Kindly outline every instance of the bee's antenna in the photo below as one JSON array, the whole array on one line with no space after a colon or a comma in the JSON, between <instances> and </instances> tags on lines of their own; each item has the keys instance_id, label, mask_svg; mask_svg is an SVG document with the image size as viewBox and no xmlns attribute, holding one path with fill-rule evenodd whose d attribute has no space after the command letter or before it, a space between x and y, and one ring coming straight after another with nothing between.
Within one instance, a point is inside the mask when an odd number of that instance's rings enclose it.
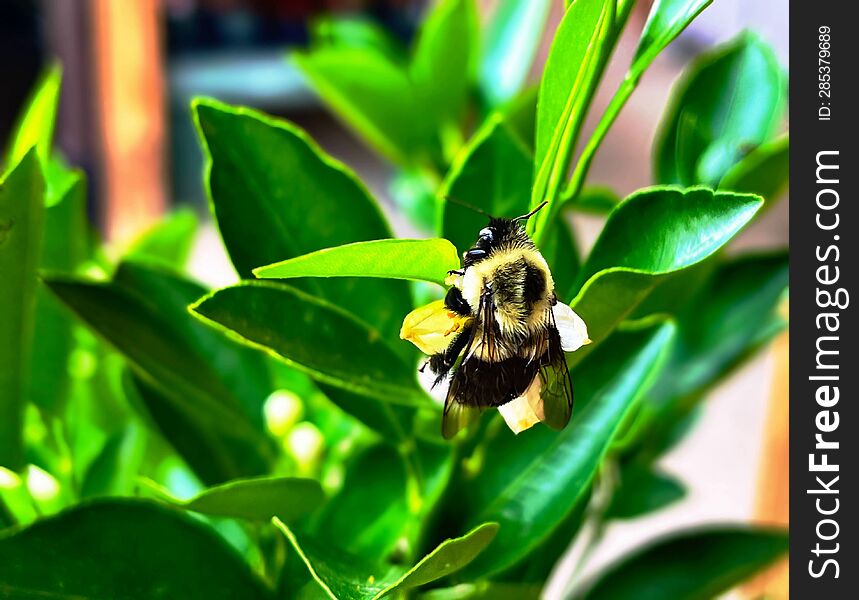
<instances>
[{"instance_id":1,"label":"bee's antenna","mask_svg":"<svg viewBox=\"0 0 859 600\"><path fill-rule=\"evenodd\" d=\"M548 200L544 200L541 204L528 213L524 215L512 219L513 222L517 222L522 220L526 220L528 219L548 204Z\"/></svg>"},{"instance_id":2,"label":"bee's antenna","mask_svg":"<svg viewBox=\"0 0 859 600\"><path fill-rule=\"evenodd\" d=\"M493 217L483 210L470 204L450 196L443 196L445 200L461 206L465 208L473 211L490 219L493 219Z\"/></svg>"}]
</instances>

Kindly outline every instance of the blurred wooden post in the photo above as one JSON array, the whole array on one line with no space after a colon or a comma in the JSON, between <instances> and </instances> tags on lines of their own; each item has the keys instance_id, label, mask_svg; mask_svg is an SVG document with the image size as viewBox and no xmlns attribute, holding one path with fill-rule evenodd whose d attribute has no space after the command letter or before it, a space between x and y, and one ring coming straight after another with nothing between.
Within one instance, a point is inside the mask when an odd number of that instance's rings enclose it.
<instances>
[{"instance_id":1,"label":"blurred wooden post","mask_svg":"<svg viewBox=\"0 0 859 600\"><path fill-rule=\"evenodd\" d=\"M164 159L165 131L165 102L158 11L159 0L91 0L91 9L96 88L95 106L98 117L103 165L102 216L108 238L113 241L124 241L150 224L163 212L165 205Z\"/></svg>"},{"instance_id":2,"label":"blurred wooden post","mask_svg":"<svg viewBox=\"0 0 859 600\"><path fill-rule=\"evenodd\" d=\"M786 330L775 341L772 351L775 363L772 390L769 405L758 483L757 504L755 512L755 521L762 525L787 527L789 523L789 334ZM756 578L743 588L746 598L770 598L774 600L780 600L789 598L788 569L787 558ZM783 310L787 314L787 302Z\"/></svg>"}]
</instances>

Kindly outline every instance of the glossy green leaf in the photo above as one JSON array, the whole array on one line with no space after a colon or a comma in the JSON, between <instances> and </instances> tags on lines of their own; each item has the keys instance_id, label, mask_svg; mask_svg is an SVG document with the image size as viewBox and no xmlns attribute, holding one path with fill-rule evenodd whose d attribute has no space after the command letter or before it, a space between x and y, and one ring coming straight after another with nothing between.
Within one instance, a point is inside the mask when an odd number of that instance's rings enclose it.
<instances>
[{"instance_id":1,"label":"glossy green leaf","mask_svg":"<svg viewBox=\"0 0 859 600\"><path fill-rule=\"evenodd\" d=\"M583 593L574 593L570 598L607 600L635 598L639 600L705 600L721 595L786 554L788 550L788 536L786 531L738 527L722 527L681 532L662 539L619 560L597 576L595 582Z\"/></svg>"},{"instance_id":2,"label":"glossy green leaf","mask_svg":"<svg viewBox=\"0 0 859 600\"><path fill-rule=\"evenodd\" d=\"M535 166L542 170L545 162L553 160L564 131L574 116L575 106L583 101L589 87L596 82L590 81L588 69L600 52L598 40L604 22L607 4L606 0L577 0L567 9L554 37L541 82L537 108ZM572 127L578 128L582 123L572 123Z\"/></svg>"},{"instance_id":3,"label":"glossy green leaf","mask_svg":"<svg viewBox=\"0 0 859 600\"><path fill-rule=\"evenodd\" d=\"M269 521L273 516L290 523L311 513L322 505L325 500L325 495L319 483L312 479L289 477L263 477L257 478L233 480L220 485L208 488L192 498L184 501L174 497L166 490L154 483L150 484L156 491L158 497L180 508L212 516L233 518L251 521Z\"/></svg>"},{"instance_id":4,"label":"glossy green leaf","mask_svg":"<svg viewBox=\"0 0 859 600\"><path fill-rule=\"evenodd\" d=\"M482 552L492 540L498 530L498 524L485 523L476 527L461 537L446 540L411 568L382 564L340 551L335 547L304 535L299 536L276 519L275 523L304 561L313 578L331 600L375 600L391 593L417 587L442 578L463 568Z\"/></svg>"},{"instance_id":5,"label":"glossy green leaf","mask_svg":"<svg viewBox=\"0 0 859 600\"><path fill-rule=\"evenodd\" d=\"M32 346L36 301L36 271L40 257L44 217L44 183L35 151L29 151L0 181L0 306L0 390L0 466L17 469L24 465L22 432L28 382L30 350Z\"/></svg>"},{"instance_id":6,"label":"glossy green leaf","mask_svg":"<svg viewBox=\"0 0 859 600\"><path fill-rule=\"evenodd\" d=\"M588 509L592 508L591 501L594 486L592 482L590 487L575 503L574 507L564 518L551 534L536 545L517 563L503 572L492 576L493 580L533 585L537 584L541 585L548 581L551 575L559 563L567 553L590 515Z\"/></svg>"},{"instance_id":7,"label":"glossy green leaf","mask_svg":"<svg viewBox=\"0 0 859 600\"><path fill-rule=\"evenodd\" d=\"M560 207L559 193L567 178L567 172L595 89L607 61L608 54L613 45L616 2L612 0L577 0L568 7L555 35L542 78L537 108L535 153L534 158L534 181L530 202L532 208L546 200L550 205L528 222L528 232L540 243L543 230L554 220Z\"/></svg>"},{"instance_id":8,"label":"glossy green leaf","mask_svg":"<svg viewBox=\"0 0 859 600\"><path fill-rule=\"evenodd\" d=\"M419 444L416 452L406 455L388 446L374 446L359 454L348 467L342 487L315 517L310 531L318 540L337 539L339 547L349 552L371 559L391 556L395 550L403 551L414 546L424 516L433 506L447 481L453 467L449 447Z\"/></svg>"},{"instance_id":9,"label":"glossy green leaf","mask_svg":"<svg viewBox=\"0 0 859 600\"><path fill-rule=\"evenodd\" d=\"M127 260L150 262L175 269L180 269L186 264L194 244L198 226L198 218L192 209L185 207L176 210L169 214L135 240L124 257Z\"/></svg>"},{"instance_id":10,"label":"glossy green leaf","mask_svg":"<svg viewBox=\"0 0 859 600\"><path fill-rule=\"evenodd\" d=\"M36 311L34 337L35 342L31 347L28 399L41 409L57 415L65 405L69 391L69 358L74 346L73 332L75 325L73 319L54 296L42 286L38 286L36 293ZM72 274L90 257L91 230L87 219L86 185L83 173L77 172L55 171L47 168L48 178L47 187L59 195L53 203L48 203L45 213L44 229L39 264L40 271L55 274L61 273Z\"/></svg>"},{"instance_id":11,"label":"glossy green leaf","mask_svg":"<svg viewBox=\"0 0 859 600\"><path fill-rule=\"evenodd\" d=\"M364 49L325 46L304 54L294 53L292 59L322 100L352 129L375 150L393 162L401 165L418 164L429 161L439 154L430 119L415 118L414 107L419 105L419 97L406 68L382 54Z\"/></svg>"},{"instance_id":12,"label":"glossy green leaf","mask_svg":"<svg viewBox=\"0 0 859 600\"><path fill-rule=\"evenodd\" d=\"M252 272L260 279L284 279L306 277L370 277L424 281L443 285L448 271L459 268L460 261L455 247L445 239L416 240L402 239L388 239L354 243L325 249L277 263L257 268Z\"/></svg>"},{"instance_id":13,"label":"glossy green leaf","mask_svg":"<svg viewBox=\"0 0 859 600\"><path fill-rule=\"evenodd\" d=\"M247 342L267 349L298 369L327 384L394 403L405 404L424 403L423 396L417 385L413 369L399 358L381 337L378 331L359 321L342 309L291 287L265 282L249 282L216 291L192 306L193 312L237 335Z\"/></svg>"},{"instance_id":14,"label":"glossy green leaf","mask_svg":"<svg viewBox=\"0 0 859 600\"><path fill-rule=\"evenodd\" d=\"M685 494L685 488L678 480L653 468L646 467L635 463L631 463L621 468L620 482L613 493L611 502L606 512L606 518L613 519L631 519L663 508L683 498Z\"/></svg>"},{"instance_id":15,"label":"glossy green leaf","mask_svg":"<svg viewBox=\"0 0 859 600\"><path fill-rule=\"evenodd\" d=\"M685 408L680 414L688 412L687 403L692 402L765 342L784 327L784 323L777 313L778 304L788 284L788 252L778 252L770 254L741 256L722 263L706 283L677 315L679 330L678 341L671 355L667 371L674 375L661 377L648 396L647 408L654 411L654 427L661 427L669 422L665 413L679 410L678 402Z\"/></svg>"},{"instance_id":16,"label":"glossy green leaf","mask_svg":"<svg viewBox=\"0 0 859 600\"><path fill-rule=\"evenodd\" d=\"M62 77L62 68L56 63L42 75L19 120L8 151L6 164L7 168L19 163L24 156L31 148L36 147L39 158L43 162L47 161L50 155L53 141L53 134L58 109Z\"/></svg>"},{"instance_id":17,"label":"glossy green leaf","mask_svg":"<svg viewBox=\"0 0 859 600\"><path fill-rule=\"evenodd\" d=\"M548 16L551 3L547 0L503 0L497 4L484 33L482 53L479 75L479 83L484 97L491 106L498 106L512 99L520 91L528 76L541 41Z\"/></svg>"},{"instance_id":18,"label":"glossy green leaf","mask_svg":"<svg viewBox=\"0 0 859 600\"><path fill-rule=\"evenodd\" d=\"M272 445L262 430L262 404L271 390L267 367L261 355L225 338L197 320L187 311L187 306L206 292L203 288L176 275L140 264L124 263L111 283L97 283L65 278L51 278L46 281L49 288L88 325L126 357L147 388L142 393L153 418L172 444L187 444L189 434L198 440L191 448L199 447L197 459L191 461L196 472L206 483L218 483L226 480L266 473L272 456Z\"/></svg>"},{"instance_id":19,"label":"glossy green leaf","mask_svg":"<svg viewBox=\"0 0 859 600\"><path fill-rule=\"evenodd\" d=\"M590 338L595 342L570 355L567 360L572 366L583 359L625 318L643 301L662 277L700 262L724 246L755 214L763 202L756 196L711 191L703 188L683 189L655 187L639 191L628 198L611 213L579 276L579 282L585 282L570 304L586 322Z\"/></svg>"},{"instance_id":20,"label":"glossy green leaf","mask_svg":"<svg viewBox=\"0 0 859 600\"><path fill-rule=\"evenodd\" d=\"M477 18L474 0L436 0L423 21L417 36L409 71L410 78L414 84L424 112L413 116L414 120L427 119L438 125L454 123L463 112L477 53ZM388 98L388 104L400 100Z\"/></svg>"},{"instance_id":21,"label":"glossy green leaf","mask_svg":"<svg viewBox=\"0 0 859 600\"><path fill-rule=\"evenodd\" d=\"M467 573L475 577L502 571L519 561L558 527L586 492L623 421L642 396L661 368L674 332L671 322L658 321L635 328L618 332L572 374L576 392L576 405L571 423L559 433L543 428L529 430L513 442L511 434L506 434L486 449L491 461L471 483L464 496L470 507L468 524L490 520L499 522L499 532L488 552L480 557L468 568Z\"/></svg>"},{"instance_id":22,"label":"glossy green leaf","mask_svg":"<svg viewBox=\"0 0 859 600\"><path fill-rule=\"evenodd\" d=\"M528 212L528 207L532 165L530 154L505 123L501 114L490 117L455 160L439 192L440 198L451 198L470 205L495 217L514 217ZM447 201L441 205L441 235L451 241L461 252L470 248L476 239L479 231L488 224L487 217L455 202Z\"/></svg>"},{"instance_id":23,"label":"glossy green leaf","mask_svg":"<svg viewBox=\"0 0 859 600\"><path fill-rule=\"evenodd\" d=\"M198 598L224 599L233 598L262 599L272 596L237 554L207 526L176 511L163 508L149 502L112 499L80 505L57 515L39 521L24 529L0 533L0 596L12 598L54 598L58 599L103 598L149 599L156 598Z\"/></svg>"},{"instance_id":24,"label":"glossy green leaf","mask_svg":"<svg viewBox=\"0 0 859 600\"><path fill-rule=\"evenodd\" d=\"M632 74L639 76L650 62L660 53L710 4L713 0L656 0L653 4L642 32L633 60L633 64L630 70Z\"/></svg>"},{"instance_id":25,"label":"glossy green leaf","mask_svg":"<svg viewBox=\"0 0 859 600\"><path fill-rule=\"evenodd\" d=\"M290 123L270 118L249 109L235 108L210 100L196 100L193 105L199 131L209 156L207 171L208 190L221 234L234 265L242 277L252 278L252 269L326 248L354 242L392 237L390 231L374 201L352 172L326 154L302 131ZM307 290L349 310L376 327L383 334L395 340L404 315L412 306L405 282L364 278L335 278L326 280L310 279L303 283ZM363 79L372 79L369 73L359 73Z\"/></svg>"},{"instance_id":26,"label":"glossy green leaf","mask_svg":"<svg viewBox=\"0 0 859 600\"><path fill-rule=\"evenodd\" d=\"M719 183L719 189L758 194L766 200L766 207L771 206L787 189L789 178L789 137L785 135L774 140L763 143L742 159L728 171Z\"/></svg>"},{"instance_id":27,"label":"glossy green leaf","mask_svg":"<svg viewBox=\"0 0 859 600\"><path fill-rule=\"evenodd\" d=\"M783 117L786 99L786 87L784 75L771 48L753 34L744 34L731 43L701 56L688 68L671 105L666 109L654 146L655 179L660 183L688 185L702 184L715 186L729 170L747 154L772 135Z\"/></svg>"}]
</instances>

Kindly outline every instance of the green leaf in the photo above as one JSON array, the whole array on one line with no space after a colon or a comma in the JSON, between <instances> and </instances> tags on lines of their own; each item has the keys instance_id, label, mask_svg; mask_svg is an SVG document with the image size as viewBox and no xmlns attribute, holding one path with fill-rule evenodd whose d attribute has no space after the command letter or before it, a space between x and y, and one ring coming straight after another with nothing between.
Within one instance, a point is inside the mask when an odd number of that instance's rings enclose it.
<instances>
[{"instance_id":1,"label":"green leaf","mask_svg":"<svg viewBox=\"0 0 859 600\"><path fill-rule=\"evenodd\" d=\"M545 200L550 202L546 209L529 221L528 230L532 235L543 230L554 220L560 207L560 189L566 180L569 167L594 91L607 61L608 54L613 44L614 24L616 4L613 0L577 0L568 7L555 35L542 78L537 108L534 182L530 202L533 208ZM535 239L540 244L542 232Z\"/></svg>"},{"instance_id":2,"label":"green leaf","mask_svg":"<svg viewBox=\"0 0 859 600\"><path fill-rule=\"evenodd\" d=\"M788 535L785 531L739 527L721 527L678 533L658 541L623 558L598 575L595 582L584 593L571 596L575 598L607 600L635 598L639 600L705 600L721 595L786 554L788 550Z\"/></svg>"},{"instance_id":3,"label":"green leaf","mask_svg":"<svg viewBox=\"0 0 859 600\"><path fill-rule=\"evenodd\" d=\"M787 189L789 178L789 135L784 135L760 145L730 169L718 184L720 189L758 194L766 200L766 207L772 206Z\"/></svg>"},{"instance_id":4,"label":"green leaf","mask_svg":"<svg viewBox=\"0 0 859 600\"><path fill-rule=\"evenodd\" d=\"M58 415L65 405L69 391L69 358L74 346L73 331L75 326L74 320L63 307L61 303L42 286L38 286L36 292L36 313L33 339L37 341L31 347L28 387L28 399L42 410ZM73 274L90 256L89 245L91 234L86 212L86 182L83 174L79 172L64 172L48 169L47 187L59 194L54 203L48 203L45 211L44 232L41 246L39 266L41 272Z\"/></svg>"},{"instance_id":5,"label":"green leaf","mask_svg":"<svg viewBox=\"0 0 859 600\"><path fill-rule=\"evenodd\" d=\"M440 588L431 590L418 596L420 600L537 600L541 599L542 584L526 583L515 583L482 581L474 583L465 583L449 588Z\"/></svg>"},{"instance_id":6,"label":"green leaf","mask_svg":"<svg viewBox=\"0 0 859 600\"><path fill-rule=\"evenodd\" d=\"M490 520L499 522L499 532L488 553L478 558L467 570L469 576L477 577L502 571L519 561L550 535L575 508L578 500L585 494L620 426L661 368L674 332L672 323L659 321L636 328L618 332L572 375L576 391L576 406L572 420L565 430L556 433L545 428L533 429L515 439L507 432L486 449L491 460L462 495L469 502L469 524Z\"/></svg>"},{"instance_id":7,"label":"green leaf","mask_svg":"<svg viewBox=\"0 0 859 600\"><path fill-rule=\"evenodd\" d=\"M132 495L137 482L138 473L143 463L146 449L146 432L140 424L132 422L108 438L101 450L89 466L82 483L80 493L82 498L89 498L101 496L111 496Z\"/></svg>"},{"instance_id":8,"label":"green leaf","mask_svg":"<svg viewBox=\"0 0 859 600\"><path fill-rule=\"evenodd\" d=\"M58 515L41 520L24 529L0 533L0 595L7 597L47 597L59 599L104 598L150 599L155 598L199 598L224 599L233 598L264 599L272 596L232 549L207 526L176 511L163 508L149 502L113 499L79 505Z\"/></svg>"},{"instance_id":9,"label":"green leaf","mask_svg":"<svg viewBox=\"0 0 859 600\"><path fill-rule=\"evenodd\" d=\"M461 537L447 540L426 556L410 569L373 562L341 551L327 543L323 543L304 535L298 536L276 518L275 523L304 561L317 584L333 600L375 600L391 593L417 587L442 578L463 568L482 552L492 540L498 530L498 524L485 523L476 527Z\"/></svg>"},{"instance_id":10,"label":"green leaf","mask_svg":"<svg viewBox=\"0 0 859 600\"><path fill-rule=\"evenodd\" d=\"M36 273L42 242L44 215L44 183L35 151L30 151L0 181L0 296L0 380L0 465L16 470L24 465L22 433L26 390L28 385L30 350L32 346L36 301Z\"/></svg>"},{"instance_id":11,"label":"green leaf","mask_svg":"<svg viewBox=\"0 0 859 600\"><path fill-rule=\"evenodd\" d=\"M606 519L631 519L663 508L683 498L685 494L685 487L674 478L655 469L635 463L631 463L622 467L620 485L615 489L609 507L606 511Z\"/></svg>"},{"instance_id":12,"label":"green leaf","mask_svg":"<svg viewBox=\"0 0 859 600\"><path fill-rule=\"evenodd\" d=\"M514 98L526 81L541 41L548 16L551 3L547 0L501 0L495 9L485 30L479 74L480 87L484 97L491 106L499 106Z\"/></svg>"},{"instance_id":13,"label":"green leaf","mask_svg":"<svg viewBox=\"0 0 859 600\"><path fill-rule=\"evenodd\" d=\"M514 217L528 212L528 205L532 165L531 158L528 151L504 122L502 115L496 114L489 118L455 160L442 186L439 196L450 198L470 205L496 217ZM452 201L442 202L441 211L441 233L461 251L468 249L474 242L480 229L487 225L487 217Z\"/></svg>"},{"instance_id":14,"label":"green leaf","mask_svg":"<svg viewBox=\"0 0 859 600\"><path fill-rule=\"evenodd\" d=\"M370 277L424 281L443 285L448 271L459 268L460 262L456 249L450 242L444 239L417 240L399 239L387 239L355 243L325 249L277 263L257 268L252 272L260 279L285 279L303 277Z\"/></svg>"},{"instance_id":15,"label":"green leaf","mask_svg":"<svg viewBox=\"0 0 859 600\"><path fill-rule=\"evenodd\" d=\"M190 256L198 229L198 220L194 210L184 207L176 210L166 216L135 240L124 257L125 260L131 260L149 262L178 270L182 269Z\"/></svg>"},{"instance_id":16,"label":"green leaf","mask_svg":"<svg viewBox=\"0 0 859 600\"><path fill-rule=\"evenodd\" d=\"M785 78L770 47L753 34L744 34L731 43L702 55L687 70L670 106L666 109L654 146L655 178L660 183L688 185L702 184L715 186L737 162L772 135L783 117L786 98Z\"/></svg>"},{"instance_id":17,"label":"green leaf","mask_svg":"<svg viewBox=\"0 0 859 600\"><path fill-rule=\"evenodd\" d=\"M262 477L256 478L235 480L209 488L189 500L180 500L153 482L146 482L156 492L158 497L180 508L212 516L259 521L268 521L274 517L289 523L310 514L324 503L325 495L319 483L312 479L288 477Z\"/></svg>"},{"instance_id":18,"label":"green leaf","mask_svg":"<svg viewBox=\"0 0 859 600\"><path fill-rule=\"evenodd\" d=\"M337 387L320 382L316 382L319 389L326 395L329 400L341 410L355 418L370 429L378 433L385 442L396 445L409 439L413 428L413 422L415 415L415 409L410 406L398 405L378 398L351 392L341 387Z\"/></svg>"},{"instance_id":19,"label":"green leaf","mask_svg":"<svg viewBox=\"0 0 859 600\"><path fill-rule=\"evenodd\" d=\"M440 153L430 119L415 118L415 107L419 105L418 94L406 69L381 53L364 49L324 46L307 53L292 53L291 59L323 101L352 129L375 150L392 162L405 166L430 162Z\"/></svg>"},{"instance_id":20,"label":"green leaf","mask_svg":"<svg viewBox=\"0 0 859 600\"><path fill-rule=\"evenodd\" d=\"M477 18L474 0L436 0L423 22L417 36L409 71L410 77L414 84L424 112L414 116L415 120L427 118L437 125L455 122L463 112L477 53ZM396 100L389 98L388 103Z\"/></svg>"},{"instance_id":21,"label":"green leaf","mask_svg":"<svg viewBox=\"0 0 859 600\"><path fill-rule=\"evenodd\" d=\"M205 293L205 289L177 275L139 264L123 263L111 283L99 283L63 278L52 278L45 281L52 292L96 332L127 358L144 387L141 393L153 418L167 438L179 449L193 450L194 454L182 453L206 483L218 483L226 480L267 473L274 449L263 428L262 405L271 390L267 366L259 353L232 342L198 321L187 310L187 306ZM189 436L195 437L195 444L188 444Z\"/></svg>"},{"instance_id":22,"label":"green leaf","mask_svg":"<svg viewBox=\"0 0 859 600\"><path fill-rule=\"evenodd\" d=\"M546 237L540 250L549 264L555 285L555 290L561 292L571 289L582 265L572 226L564 217L550 225L550 232Z\"/></svg>"},{"instance_id":23,"label":"green leaf","mask_svg":"<svg viewBox=\"0 0 859 600\"><path fill-rule=\"evenodd\" d=\"M605 214L611 212L621 201L621 199L614 190L606 186L591 186L584 189L575 197L571 203L572 207L583 212L595 214Z\"/></svg>"},{"instance_id":24,"label":"green leaf","mask_svg":"<svg viewBox=\"0 0 859 600\"><path fill-rule=\"evenodd\" d=\"M421 526L423 517L434 505L449 477L453 467L449 447L426 444L419 444L415 453L405 456L390 446L374 446L359 454L348 467L341 489L317 514L309 531L319 540L336 539L339 547L349 552L372 559L391 556L393 552L412 548Z\"/></svg>"},{"instance_id":25,"label":"green leaf","mask_svg":"<svg viewBox=\"0 0 859 600\"><path fill-rule=\"evenodd\" d=\"M784 321L775 312L788 284L788 255L785 251L768 254L754 254L737 257L720 264L712 276L677 314L679 330L678 341L671 355L666 372L650 392L645 406L650 414L651 427L641 434L649 444L656 444L661 438L657 431L667 431L669 423L682 419L701 398L704 392L784 328Z\"/></svg>"},{"instance_id":26,"label":"green leaf","mask_svg":"<svg viewBox=\"0 0 859 600\"><path fill-rule=\"evenodd\" d=\"M39 159L44 163L50 157L53 139L53 135L59 101L62 77L62 69L57 63L43 73L19 120L8 151L6 163L7 168L19 163L31 148L36 147Z\"/></svg>"},{"instance_id":27,"label":"green leaf","mask_svg":"<svg viewBox=\"0 0 859 600\"><path fill-rule=\"evenodd\" d=\"M371 18L355 15L343 17L324 15L313 22L311 34L313 45L368 50L381 54L393 62L405 65L408 59L406 48L388 31Z\"/></svg>"},{"instance_id":28,"label":"green leaf","mask_svg":"<svg viewBox=\"0 0 859 600\"><path fill-rule=\"evenodd\" d=\"M392 237L376 203L352 172L326 154L302 131L290 123L273 119L248 109L231 107L211 100L195 100L193 107L199 132L209 156L207 171L208 190L221 234L234 265L242 277L251 278L252 269L326 248L354 242ZM302 282L308 291L346 308L390 338L396 339L403 317L412 307L407 284L398 281L364 278L335 278L330 280L312 279ZM370 79L371 74L361 73L361 78Z\"/></svg>"},{"instance_id":29,"label":"green leaf","mask_svg":"<svg viewBox=\"0 0 859 600\"><path fill-rule=\"evenodd\" d=\"M587 324L590 338L595 342L568 356L568 364L577 364L644 300L662 277L693 265L710 256L726 244L754 215L763 203L757 196L712 191L704 188L682 189L655 187L636 192L617 207L610 215L579 276L579 282L585 282L570 304Z\"/></svg>"},{"instance_id":30,"label":"green leaf","mask_svg":"<svg viewBox=\"0 0 859 600\"><path fill-rule=\"evenodd\" d=\"M653 4L644 27L635 53L630 71L632 77L639 77L656 56L662 52L713 0L656 0Z\"/></svg>"},{"instance_id":31,"label":"green leaf","mask_svg":"<svg viewBox=\"0 0 859 600\"><path fill-rule=\"evenodd\" d=\"M596 83L592 79L594 74L588 72L601 50L597 41L606 18L606 9L611 10L611 3L604 0L577 0L568 7L554 37L541 82L537 108L535 166L543 170L546 163L554 160L557 149L568 123L575 120L576 109L580 118L581 105L589 87ZM573 122L572 127L578 129L582 124Z\"/></svg>"},{"instance_id":32,"label":"green leaf","mask_svg":"<svg viewBox=\"0 0 859 600\"><path fill-rule=\"evenodd\" d=\"M400 404L425 404L425 398L417 385L413 368L400 359L380 336L378 331L357 320L349 313L324 301L287 286L264 282L249 282L216 291L192 306L193 312L237 335L246 342L266 348L297 369L324 383L357 393Z\"/></svg>"}]
</instances>

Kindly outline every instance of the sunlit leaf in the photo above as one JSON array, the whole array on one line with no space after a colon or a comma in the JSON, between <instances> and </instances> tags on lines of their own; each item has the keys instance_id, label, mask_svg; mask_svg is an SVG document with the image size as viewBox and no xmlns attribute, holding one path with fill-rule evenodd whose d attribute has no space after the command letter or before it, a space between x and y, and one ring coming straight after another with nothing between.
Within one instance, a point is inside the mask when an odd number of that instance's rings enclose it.
<instances>
[{"instance_id":1,"label":"sunlit leaf","mask_svg":"<svg viewBox=\"0 0 859 600\"><path fill-rule=\"evenodd\" d=\"M501 0L495 9L484 33L483 45L479 79L482 92L490 105L498 106L513 98L525 83L540 44L548 16L551 3L547 0Z\"/></svg>"},{"instance_id":2,"label":"sunlit leaf","mask_svg":"<svg viewBox=\"0 0 859 600\"><path fill-rule=\"evenodd\" d=\"M461 537L447 540L409 569L368 560L341 551L329 544L313 539L309 536L296 534L276 519L275 523L304 561L313 578L331 600L374 600L395 592L417 587L444 577L459 570L468 564L486 548L498 530L498 524L485 523L476 527Z\"/></svg>"},{"instance_id":3,"label":"sunlit leaf","mask_svg":"<svg viewBox=\"0 0 859 600\"><path fill-rule=\"evenodd\" d=\"M633 77L640 76L643 71L662 50L674 39L710 4L713 0L656 0L651 7L647 20L641 34L630 71Z\"/></svg>"},{"instance_id":4,"label":"sunlit leaf","mask_svg":"<svg viewBox=\"0 0 859 600\"><path fill-rule=\"evenodd\" d=\"M426 281L443 285L448 271L459 268L460 262L456 249L450 242L444 239L417 240L399 239L388 239L354 243L325 249L255 269L253 273L260 279L284 279L306 277L370 277Z\"/></svg>"},{"instance_id":5,"label":"sunlit leaf","mask_svg":"<svg viewBox=\"0 0 859 600\"><path fill-rule=\"evenodd\" d=\"M50 156L53 140L53 135L59 103L62 75L62 68L56 63L43 73L19 119L6 158L6 167L8 168L18 163L31 148L36 147L38 156L42 162L46 162Z\"/></svg>"}]
</instances>

